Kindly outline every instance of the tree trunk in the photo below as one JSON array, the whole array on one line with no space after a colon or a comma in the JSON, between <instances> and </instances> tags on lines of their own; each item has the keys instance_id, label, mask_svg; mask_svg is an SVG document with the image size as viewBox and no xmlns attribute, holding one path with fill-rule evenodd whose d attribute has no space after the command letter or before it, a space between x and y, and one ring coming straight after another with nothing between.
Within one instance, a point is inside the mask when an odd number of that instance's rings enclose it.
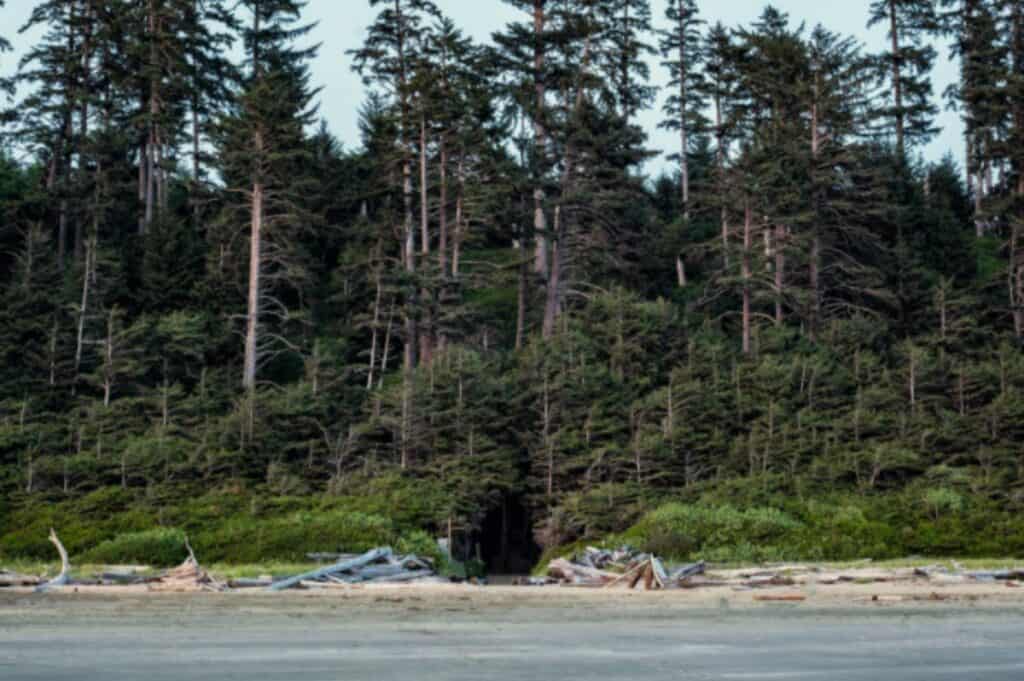
<instances>
[{"instance_id":1,"label":"tree trunk","mask_svg":"<svg viewBox=\"0 0 1024 681\"><path fill-rule=\"evenodd\" d=\"M820 322L821 310L821 285L820 281L821 263L821 245L820 228L816 218L811 227L811 247L808 265L811 291L811 304L809 325L809 336L812 341L816 341ZM813 167L816 171L820 152L820 114L818 102L820 95L820 87L821 77L819 73L815 75L814 94L814 100L811 113L811 146ZM821 205L816 189L814 198L816 214Z\"/></svg>"},{"instance_id":2,"label":"tree trunk","mask_svg":"<svg viewBox=\"0 0 1024 681\"><path fill-rule=\"evenodd\" d=\"M94 272L96 253L96 241L94 236L85 245L83 277L77 328L77 337L75 357L75 364L73 394L77 391L77 386L79 381L85 340L84 335L86 319L88 315L88 309L90 294L90 285L95 276Z\"/></svg>"},{"instance_id":3,"label":"tree trunk","mask_svg":"<svg viewBox=\"0 0 1024 681\"><path fill-rule=\"evenodd\" d=\"M677 39L679 43L679 57L680 113L679 117L680 133L680 177L683 221L685 227L689 228L690 212L690 179L688 153L688 134L687 115L688 87L687 79L689 70L688 57L686 53L686 29L684 1L678 0L678 10L679 20L677 30ZM676 260L677 282L679 287L685 287L687 283L685 261L682 255L677 255Z\"/></svg>"},{"instance_id":4,"label":"tree trunk","mask_svg":"<svg viewBox=\"0 0 1024 681\"><path fill-rule=\"evenodd\" d=\"M720 98L715 97L715 112L718 147L716 154L719 179L719 199L722 204L720 214L723 260L725 269L730 268L728 214L726 206L725 185L725 166L726 156L723 122L723 112Z\"/></svg>"},{"instance_id":5,"label":"tree trunk","mask_svg":"<svg viewBox=\"0 0 1024 681\"><path fill-rule=\"evenodd\" d=\"M751 314L751 281L752 277L751 256L753 241L753 218L749 198L745 202L744 221L744 244L742 258L742 346L743 354L751 355L751 329L752 325Z\"/></svg>"},{"instance_id":6,"label":"tree trunk","mask_svg":"<svg viewBox=\"0 0 1024 681\"><path fill-rule=\"evenodd\" d=\"M427 263L430 252L428 177L427 146L427 135L425 118L421 115L420 124L419 147L420 212L421 244L421 251L424 257L424 263ZM420 292L424 323L423 328L419 329L419 362L426 365L431 365L433 354L433 340L432 297L430 288L424 287Z\"/></svg>"},{"instance_id":7,"label":"tree trunk","mask_svg":"<svg viewBox=\"0 0 1024 681\"><path fill-rule=\"evenodd\" d=\"M520 242L518 250L520 251L519 281L517 287L517 309L515 343L515 350L518 351L523 348L526 328L526 312L528 291L529 267L525 251L525 242Z\"/></svg>"},{"instance_id":8,"label":"tree trunk","mask_svg":"<svg viewBox=\"0 0 1024 681\"><path fill-rule=\"evenodd\" d=\"M775 305L775 325L781 327L784 320L784 308L783 304L784 288L785 258L784 247L786 240L786 228L781 224L775 226L774 253L775 265L774 269Z\"/></svg>"},{"instance_id":9,"label":"tree trunk","mask_svg":"<svg viewBox=\"0 0 1024 681\"><path fill-rule=\"evenodd\" d=\"M892 81L895 118L896 144L898 156L902 161L905 157L905 136L901 68L902 54L897 17L897 0L889 0L892 59Z\"/></svg>"},{"instance_id":10,"label":"tree trunk","mask_svg":"<svg viewBox=\"0 0 1024 681\"><path fill-rule=\"evenodd\" d=\"M560 308L560 285L562 253L562 247L560 241L554 241L551 246L551 260L550 273L548 278L545 311L542 331L544 339L549 339L554 335L555 327ZM556 233L560 233L561 213L561 206L555 206L554 227Z\"/></svg>"},{"instance_id":11,"label":"tree trunk","mask_svg":"<svg viewBox=\"0 0 1024 681\"><path fill-rule=\"evenodd\" d=\"M460 153L458 165L457 190L454 227L455 231L454 238L452 262L452 276L457 279L460 273L461 251L462 243L464 236L464 198L465 192L464 169L464 153Z\"/></svg>"},{"instance_id":12,"label":"tree trunk","mask_svg":"<svg viewBox=\"0 0 1024 681\"><path fill-rule=\"evenodd\" d=\"M251 202L251 221L247 319L243 379L243 386L249 393L251 397L255 392L258 359L259 321L261 298L261 284L263 213L264 187L260 181L255 181L253 188ZM263 147L258 140L257 147Z\"/></svg>"},{"instance_id":13,"label":"tree trunk","mask_svg":"<svg viewBox=\"0 0 1024 681\"><path fill-rule=\"evenodd\" d=\"M439 165L438 169L439 175L439 236L438 253L439 275L442 279L446 279L448 275L448 215L447 211L448 187L447 167L448 159L446 134L441 134L439 141Z\"/></svg>"},{"instance_id":14,"label":"tree trunk","mask_svg":"<svg viewBox=\"0 0 1024 681\"><path fill-rule=\"evenodd\" d=\"M535 271L547 279L549 267L548 263L550 238L548 234L544 208L545 196L542 173L542 161L545 152L546 138L544 123L544 114L546 93L543 72L545 65L544 33L545 29L545 8L546 0L533 0L534 38L534 71L535 75L534 86L535 95L534 130L534 143L535 187L533 195L534 208Z\"/></svg>"},{"instance_id":15,"label":"tree trunk","mask_svg":"<svg viewBox=\"0 0 1024 681\"><path fill-rule=\"evenodd\" d=\"M423 256L430 255L429 212L428 175L427 144L427 135L425 118L421 114L419 137L419 156L420 212L421 246Z\"/></svg>"},{"instance_id":16,"label":"tree trunk","mask_svg":"<svg viewBox=\"0 0 1024 681\"><path fill-rule=\"evenodd\" d=\"M157 144L158 133L157 128L160 109L158 94L159 86L159 75L151 75L149 84L150 86L148 108L149 116L147 123L147 134L148 138L146 162L147 168L147 178L145 194L145 223L147 228L151 225L154 217L158 178L157 159L158 155ZM150 43L149 57L150 61L149 67L155 74L158 53L157 40L157 25L155 0L149 0L148 7L148 35Z\"/></svg>"},{"instance_id":17,"label":"tree trunk","mask_svg":"<svg viewBox=\"0 0 1024 681\"><path fill-rule=\"evenodd\" d=\"M377 351L380 316L380 309L382 296L381 275L381 270L378 265L376 276L376 291L373 315L372 330L372 336L369 363L367 386L367 390L371 390L374 382L374 375L376 364L376 353Z\"/></svg>"}]
</instances>

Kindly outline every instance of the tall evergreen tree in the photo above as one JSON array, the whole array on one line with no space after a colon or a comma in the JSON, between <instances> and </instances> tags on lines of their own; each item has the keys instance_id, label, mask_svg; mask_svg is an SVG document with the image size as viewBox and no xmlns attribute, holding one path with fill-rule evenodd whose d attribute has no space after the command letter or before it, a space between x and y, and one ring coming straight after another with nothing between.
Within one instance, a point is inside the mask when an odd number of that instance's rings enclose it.
<instances>
[{"instance_id":1,"label":"tall evergreen tree","mask_svg":"<svg viewBox=\"0 0 1024 681\"><path fill-rule=\"evenodd\" d=\"M661 123L661 127L678 132L680 141L679 152L669 157L678 161L682 214L682 229L686 232L691 216L691 185L690 158L698 135L704 132L707 122L703 112L705 108L701 93L704 88L703 74L701 68L701 41L700 26L703 22L699 19L697 6L694 0L673 0L666 8L666 17L671 27L663 32L660 47L663 59L662 63L670 72L669 86L671 93L663 106L667 118ZM687 282L684 256L680 254L676 256L677 284L684 287Z\"/></svg>"},{"instance_id":2,"label":"tall evergreen tree","mask_svg":"<svg viewBox=\"0 0 1024 681\"><path fill-rule=\"evenodd\" d=\"M891 48L880 56L888 70L889 93L887 104L879 112L886 124L887 131L894 135L897 154L904 158L908 149L928 141L935 135L934 119L937 109L932 100L932 89L930 76L937 53L927 39L938 28L937 0L874 0L870 7L869 27L880 25L886 26Z\"/></svg>"},{"instance_id":3,"label":"tall evergreen tree","mask_svg":"<svg viewBox=\"0 0 1024 681\"><path fill-rule=\"evenodd\" d=\"M288 288L295 289L302 275L296 259L294 240L296 232L313 226L303 198L307 191L301 170L308 154L305 127L313 122L316 110L311 104L317 92L310 86L308 61L315 55L318 47L296 47L296 43L310 33L311 25L301 23L301 13L306 3L295 0L245 0L250 22L242 32L247 70L233 110L219 122L218 141L222 170L230 189L245 198L226 215L229 221L246 214L248 220L248 253L247 302L244 363L241 381L251 400L255 396L259 367L269 359L275 337L279 340L282 327L290 318L286 296Z\"/></svg>"}]
</instances>

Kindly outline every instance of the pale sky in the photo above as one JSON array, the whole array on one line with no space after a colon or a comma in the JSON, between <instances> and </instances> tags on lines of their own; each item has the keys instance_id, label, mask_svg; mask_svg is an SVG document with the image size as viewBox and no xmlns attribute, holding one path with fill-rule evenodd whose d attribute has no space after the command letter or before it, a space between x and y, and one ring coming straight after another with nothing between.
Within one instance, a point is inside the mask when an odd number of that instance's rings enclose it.
<instances>
[{"instance_id":1,"label":"pale sky","mask_svg":"<svg viewBox=\"0 0 1024 681\"><path fill-rule=\"evenodd\" d=\"M367 0L310 0L306 13L308 20L319 22L309 41L322 43L319 56L313 65L314 83L323 86L320 111L334 134L350 149L359 145L357 113L365 93L359 77L353 73L346 51L359 46L374 15ZM771 4L789 14L793 23L805 22L809 28L819 23L836 32L855 35L870 50L879 51L885 47L884 28L866 29L869 0L777 0ZM521 14L500 0L435 0L436 4L467 33L479 41L487 41L492 33ZM923 153L930 160L937 160L950 150L960 160L963 156L962 125L956 112L947 111L941 96L946 87L957 79L957 66L948 60L948 45L937 45L940 55L933 77L935 95L940 108L938 124L944 130ZM8 0L6 7L0 10L0 33L14 45L14 52L0 55L0 74L10 75L16 67L17 60L39 35L16 33L29 15L36 0ZM720 20L731 26L753 22L768 3L763 0L697 0L703 17L709 24ZM650 137L649 147L667 154L676 152L676 135L656 128L662 117L660 103L643 113L641 120ZM665 27L663 15L668 0L651 0L657 28ZM652 64L652 83L658 86L667 82L667 75L656 57ZM652 171L662 164L654 160Z\"/></svg>"}]
</instances>

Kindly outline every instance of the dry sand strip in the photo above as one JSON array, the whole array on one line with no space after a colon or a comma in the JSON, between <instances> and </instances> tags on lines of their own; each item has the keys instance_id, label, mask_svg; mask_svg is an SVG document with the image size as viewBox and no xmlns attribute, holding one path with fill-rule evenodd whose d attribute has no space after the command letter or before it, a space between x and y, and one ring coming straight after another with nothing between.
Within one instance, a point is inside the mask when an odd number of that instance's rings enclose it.
<instances>
[{"instance_id":1,"label":"dry sand strip","mask_svg":"<svg viewBox=\"0 0 1024 681\"><path fill-rule=\"evenodd\" d=\"M511 609L538 607L567 607L626 604L640 608L700 609L724 607L753 608L779 604L800 607L831 608L945 605L971 607L1024 607L1024 587L1002 582L952 584L938 584L919 580L900 582L818 584L812 582L790 586L751 588L721 586L653 591L557 586L534 587L413 584L346 585L333 588L293 590L279 593L251 590L222 593L195 593L153 590L144 585L130 586L57 586L45 594L34 594L31 588L16 587L0 590L0 618L23 605L66 599L81 602L139 602L184 599L193 604L207 601L225 608L235 604L257 604L275 608L275 604L298 606L319 602L370 605L384 603L416 603L425 608L441 608L468 603L478 608Z\"/></svg>"}]
</instances>

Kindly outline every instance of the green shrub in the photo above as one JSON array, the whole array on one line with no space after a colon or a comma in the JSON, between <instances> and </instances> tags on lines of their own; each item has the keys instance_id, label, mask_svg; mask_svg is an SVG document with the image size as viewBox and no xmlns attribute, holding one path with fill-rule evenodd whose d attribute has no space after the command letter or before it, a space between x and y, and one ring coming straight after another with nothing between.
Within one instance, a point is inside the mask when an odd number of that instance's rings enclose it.
<instances>
[{"instance_id":1,"label":"green shrub","mask_svg":"<svg viewBox=\"0 0 1024 681\"><path fill-rule=\"evenodd\" d=\"M235 516L214 527L203 530L196 535L193 544L201 559L208 562L251 563L273 560L300 562L311 552L363 552L375 547L391 544L397 539L393 524L388 518L354 512L334 511L325 513L301 512L283 518L257 519L247 516Z\"/></svg>"},{"instance_id":2,"label":"green shrub","mask_svg":"<svg viewBox=\"0 0 1024 681\"><path fill-rule=\"evenodd\" d=\"M175 529L154 529L145 531L124 534L103 542L81 555L79 560L86 563L105 564L143 564L159 567L169 567L182 563L188 555L185 546L185 532Z\"/></svg>"},{"instance_id":3,"label":"green shrub","mask_svg":"<svg viewBox=\"0 0 1024 681\"><path fill-rule=\"evenodd\" d=\"M717 561L778 560L787 558L793 551L785 548L788 539L792 539L803 525L781 511L771 508L758 507L740 511L728 505L714 507L668 503L647 514L621 537L645 551L652 552L672 560L683 560L695 558L709 558Z\"/></svg>"}]
</instances>

